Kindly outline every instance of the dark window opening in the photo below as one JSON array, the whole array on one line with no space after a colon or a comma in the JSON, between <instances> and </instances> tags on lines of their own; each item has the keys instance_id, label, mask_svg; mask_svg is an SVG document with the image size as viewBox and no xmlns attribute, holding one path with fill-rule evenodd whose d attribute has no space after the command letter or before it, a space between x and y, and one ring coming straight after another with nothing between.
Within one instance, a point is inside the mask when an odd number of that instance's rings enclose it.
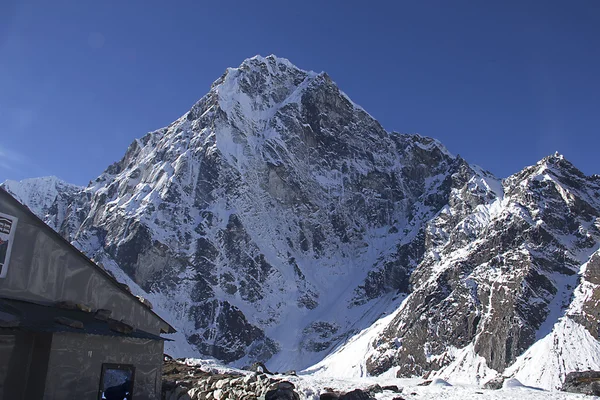
<instances>
[{"instance_id":1,"label":"dark window opening","mask_svg":"<svg viewBox=\"0 0 600 400\"><path fill-rule=\"evenodd\" d=\"M134 365L118 364L103 364L102 368L100 384L100 391L99 400L131 400L133 397L133 392L135 369Z\"/></svg>"}]
</instances>

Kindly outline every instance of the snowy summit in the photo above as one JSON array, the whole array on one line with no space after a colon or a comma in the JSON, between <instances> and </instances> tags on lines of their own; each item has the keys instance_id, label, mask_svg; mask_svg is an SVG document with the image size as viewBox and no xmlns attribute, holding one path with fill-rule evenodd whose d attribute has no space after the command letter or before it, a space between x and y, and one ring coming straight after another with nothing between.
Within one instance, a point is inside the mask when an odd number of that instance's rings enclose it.
<instances>
[{"instance_id":1,"label":"snowy summit","mask_svg":"<svg viewBox=\"0 0 600 400\"><path fill-rule=\"evenodd\" d=\"M133 141L122 158L83 189L50 178L4 183L4 187L77 246L143 297L151 300L157 312L180 331L166 351L177 357L212 357L237 368L261 361L271 370L305 370L314 379L343 378L388 379L425 377L454 385L483 385L492 379L517 378L523 385L551 390L559 389L568 371L600 369L597 305L600 298L600 177L585 175L558 153L503 180L449 152L437 141L428 137L386 131L373 117L349 99L326 73L302 71L287 60L272 56L247 58L238 68L229 68L191 109L171 124ZM454 389L437 383L434 390L450 395Z\"/></svg>"}]
</instances>

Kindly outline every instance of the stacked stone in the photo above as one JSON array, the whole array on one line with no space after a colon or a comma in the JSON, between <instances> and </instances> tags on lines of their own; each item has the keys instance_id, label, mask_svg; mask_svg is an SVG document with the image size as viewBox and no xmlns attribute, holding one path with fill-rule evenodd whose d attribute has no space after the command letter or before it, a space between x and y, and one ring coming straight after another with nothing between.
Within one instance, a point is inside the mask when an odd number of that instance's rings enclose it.
<instances>
[{"instance_id":1,"label":"stacked stone","mask_svg":"<svg viewBox=\"0 0 600 400\"><path fill-rule=\"evenodd\" d=\"M163 384L163 400L300 400L299 396L295 391L295 385L282 377L270 376L265 373L257 372L246 375L233 373L227 374L219 374L204 371L198 367L194 367L174 362L165 362L165 378L176 377L175 381L165 380Z\"/></svg>"}]
</instances>

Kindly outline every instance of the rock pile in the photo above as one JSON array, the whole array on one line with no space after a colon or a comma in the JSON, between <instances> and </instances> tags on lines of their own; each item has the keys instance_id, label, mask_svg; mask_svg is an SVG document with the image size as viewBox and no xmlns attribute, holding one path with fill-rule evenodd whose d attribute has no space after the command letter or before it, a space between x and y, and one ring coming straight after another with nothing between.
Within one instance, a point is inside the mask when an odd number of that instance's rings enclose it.
<instances>
[{"instance_id":1,"label":"rock pile","mask_svg":"<svg viewBox=\"0 0 600 400\"><path fill-rule=\"evenodd\" d=\"M165 357L163 372L162 400L296 400L302 400L294 383L288 380L298 379L294 371L284 374L270 373L264 365L255 364L246 372L230 371L226 373L190 365L182 362ZM375 394L389 391L400 394L403 390L394 385L385 387L375 384L363 389L356 389L346 392L341 392L331 388L324 388L320 395L313 391L310 398L318 396L320 400L375 400ZM396 396L394 400L403 400L402 396Z\"/></svg>"},{"instance_id":2,"label":"rock pile","mask_svg":"<svg viewBox=\"0 0 600 400\"><path fill-rule=\"evenodd\" d=\"M270 376L265 373L257 372L247 375L236 373L222 374L203 370L199 367L186 365L177 361L165 361L163 369L163 379L162 400L255 400L263 399L268 400L300 400L299 395L294 391L295 385L287 380L282 376Z\"/></svg>"}]
</instances>

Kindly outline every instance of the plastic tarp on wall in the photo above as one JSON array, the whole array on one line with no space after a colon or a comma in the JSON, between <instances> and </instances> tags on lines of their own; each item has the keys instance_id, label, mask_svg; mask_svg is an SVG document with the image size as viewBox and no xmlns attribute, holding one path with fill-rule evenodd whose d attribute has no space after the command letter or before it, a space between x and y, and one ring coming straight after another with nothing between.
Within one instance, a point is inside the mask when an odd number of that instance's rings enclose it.
<instances>
[{"instance_id":1,"label":"plastic tarp on wall","mask_svg":"<svg viewBox=\"0 0 600 400\"><path fill-rule=\"evenodd\" d=\"M53 337L45 389L45 399L67 399L71 398L95 400L99 398L100 390L100 380L103 364L113 364L130 365L134 367L134 377L133 398L159 400L162 381L163 341L141 339L109 337L95 335L64 333L55 333Z\"/></svg>"},{"instance_id":2,"label":"plastic tarp on wall","mask_svg":"<svg viewBox=\"0 0 600 400\"><path fill-rule=\"evenodd\" d=\"M60 301L70 301L87 305L95 309L104 308L112 311L112 317L118 320L124 319L131 322L135 327L153 334L160 334L161 329L166 331L172 329L154 313L121 287L106 272L102 271L51 229L34 216L5 192L0 189L0 212L17 217L19 222L15 233L9 270L5 278L0 278L0 297L20 299L43 303L53 304Z\"/></svg>"},{"instance_id":3,"label":"plastic tarp on wall","mask_svg":"<svg viewBox=\"0 0 600 400\"><path fill-rule=\"evenodd\" d=\"M47 366L51 340L51 335L43 333L39 334L18 331L10 332L0 328L0 399L25 400L42 398L46 376Z\"/></svg>"},{"instance_id":4,"label":"plastic tarp on wall","mask_svg":"<svg viewBox=\"0 0 600 400\"><path fill-rule=\"evenodd\" d=\"M7 384L10 382L9 377L10 366L9 365L9 360L12 358L15 347L15 342L16 340L15 335L4 335L0 333L0 398L7 397L2 395L7 387Z\"/></svg>"}]
</instances>

